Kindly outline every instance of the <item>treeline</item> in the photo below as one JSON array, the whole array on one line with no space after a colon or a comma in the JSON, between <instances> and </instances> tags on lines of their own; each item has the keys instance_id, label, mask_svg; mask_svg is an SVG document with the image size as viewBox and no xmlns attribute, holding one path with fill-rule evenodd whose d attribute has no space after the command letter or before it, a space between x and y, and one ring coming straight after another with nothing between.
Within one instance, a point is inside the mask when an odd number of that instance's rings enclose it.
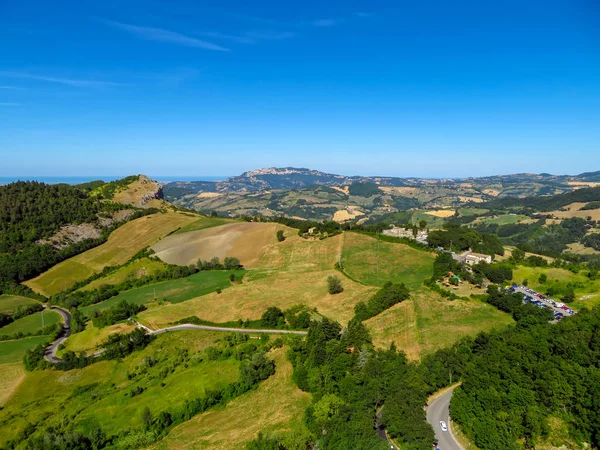
<instances>
[{"instance_id":1,"label":"treeline","mask_svg":"<svg viewBox=\"0 0 600 450\"><path fill-rule=\"evenodd\" d=\"M96 328L102 328L127 319L147 309L144 305L131 304L124 300L116 305L101 312L93 318L93 323Z\"/></svg>"},{"instance_id":2,"label":"treeline","mask_svg":"<svg viewBox=\"0 0 600 450\"><path fill-rule=\"evenodd\" d=\"M31 371L38 369L56 368L58 370L66 371L78 368L82 368L94 362L101 360L109 360L122 358L136 351L144 348L153 340L153 336L146 334L142 329L137 329L127 334L111 334L102 345L103 351L98 357L90 356L86 356L83 352L78 355L71 351L66 351L63 355L62 361L56 364L51 364L44 359L46 345L42 344L31 350L27 350L24 356L23 360L26 370Z\"/></svg>"},{"instance_id":3,"label":"treeline","mask_svg":"<svg viewBox=\"0 0 600 450\"><path fill-rule=\"evenodd\" d=\"M372 182L354 182L349 187L349 194L355 196L359 196L368 198L383 193L379 189L378 185Z\"/></svg>"},{"instance_id":4,"label":"treeline","mask_svg":"<svg viewBox=\"0 0 600 450\"><path fill-rule=\"evenodd\" d=\"M58 324L48 325L35 331L23 332L19 331L11 335L5 335L7 334L0 335L0 341L14 340L32 336L50 336L51 340L57 339L63 331L62 325Z\"/></svg>"},{"instance_id":5,"label":"treeline","mask_svg":"<svg viewBox=\"0 0 600 450\"><path fill-rule=\"evenodd\" d=\"M174 325L183 324L190 324L222 327L241 328L247 328L249 331L253 329L289 329L293 330L304 329L308 329L311 321L311 314L304 305L297 305L283 311L279 308L274 306L270 307L262 314L261 319L255 320L247 320L238 319L237 321L219 322L213 322L201 319L196 316L192 316L181 319L173 323Z\"/></svg>"},{"instance_id":6,"label":"treeline","mask_svg":"<svg viewBox=\"0 0 600 450\"><path fill-rule=\"evenodd\" d=\"M578 189L572 192L560 194L548 197L535 197L517 198L511 197L496 199L486 203L478 204L477 208L506 210L507 209L521 209L527 212L536 211L548 211L557 210L570 204L576 202L586 203L596 201L600 201L600 187Z\"/></svg>"},{"instance_id":7,"label":"treeline","mask_svg":"<svg viewBox=\"0 0 600 450\"><path fill-rule=\"evenodd\" d=\"M403 283L397 284L388 281L381 289L366 302L359 302L355 307L355 319L361 321L366 320L377 315L396 304L408 299L410 295L410 291Z\"/></svg>"},{"instance_id":8,"label":"treeline","mask_svg":"<svg viewBox=\"0 0 600 450\"><path fill-rule=\"evenodd\" d=\"M475 228L483 233L494 233L498 235L502 242L508 245L515 245L523 251L556 257L560 255L567 247L567 245L582 240L592 224L581 218L571 218L562 220L559 224L548 224L545 218L531 224L516 224L500 225L496 224L482 225Z\"/></svg>"},{"instance_id":9,"label":"treeline","mask_svg":"<svg viewBox=\"0 0 600 450\"><path fill-rule=\"evenodd\" d=\"M102 272L91 277L58 294L51 298L53 302L71 308L86 306L104 301L116 296L121 292L146 285L168 280L184 278L202 271L211 270L235 270L243 268L238 258L234 257L226 257L222 264L217 256L210 261L198 261L196 265L184 266L165 264L165 268L150 275L146 275L139 278L128 278L117 284L112 285L104 284L93 290L79 290L94 280L114 272L135 260L144 257L152 258L153 250L143 250L130 260L126 265L106 268Z\"/></svg>"},{"instance_id":10,"label":"treeline","mask_svg":"<svg viewBox=\"0 0 600 450\"><path fill-rule=\"evenodd\" d=\"M548 308L541 308L529 303L523 303L523 295L518 293L511 293L502 289L495 285L490 285L488 289L488 294L486 302L507 313L511 314L516 322L523 322L529 325L536 323L540 324L547 323L553 319L553 312Z\"/></svg>"},{"instance_id":11,"label":"treeline","mask_svg":"<svg viewBox=\"0 0 600 450\"><path fill-rule=\"evenodd\" d=\"M491 255L504 255L504 248L497 236L491 234L483 233L477 231L451 222L444 224L442 230L431 231L428 236L429 245L435 247L439 247L458 252L466 251L470 249L475 252Z\"/></svg>"}]
</instances>

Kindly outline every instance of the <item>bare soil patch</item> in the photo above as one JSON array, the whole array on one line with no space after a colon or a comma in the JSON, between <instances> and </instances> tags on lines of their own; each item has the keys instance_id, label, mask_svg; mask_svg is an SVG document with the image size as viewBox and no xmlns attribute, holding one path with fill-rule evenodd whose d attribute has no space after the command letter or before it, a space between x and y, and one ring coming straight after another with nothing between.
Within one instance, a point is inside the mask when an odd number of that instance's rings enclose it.
<instances>
[{"instance_id":1,"label":"bare soil patch","mask_svg":"<svg viewBox=\"0 0 600 450\"><path fill-rule=\"evenodd\" d=\"M284 227L274 223L255 223L245 222L243 223L234 223L206 229L168 236L155 244L152 248L160 259L171 264L186 265L195 264L198 259L209 260L216 256L222 259L228 256L238 257L244 266L250 268L255 266L269 244L275 243L277 230Z\"/></svg>"}]
</instances>

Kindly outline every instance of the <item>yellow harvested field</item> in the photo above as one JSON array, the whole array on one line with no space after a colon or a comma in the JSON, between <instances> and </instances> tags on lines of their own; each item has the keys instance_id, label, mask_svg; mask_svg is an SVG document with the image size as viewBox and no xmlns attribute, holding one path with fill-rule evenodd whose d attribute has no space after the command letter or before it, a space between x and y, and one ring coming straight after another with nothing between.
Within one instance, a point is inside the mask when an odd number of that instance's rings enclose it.
<instances>
[{"instance_id":1,"label":"yellow harvested field","mask_svg":"<svg viewBox=\"0 0 600 450\"><path fill-rule=\"evenodd\" d=\"M595 209L591 210L581 210L559 211L555 211L540 213L543 215L551 215L559 219L573 218L574 217L580 218L584 218L590 217L594 220L600 220L600 209Z\"/></svg>"},{"instance_id":2,"label":"yellow harvested field","mask_svg":"<svg viewBox=\"0 0 600 450\"><path fill-rule=\"evenodd\" d=\"M224 409L214 409L194 417L173 429L163 440L151 447L156 450L195 449L203 449L220 450L236 448L245 448L244 443L257 437L258 433L278 434L302 427L302 420L305 410L311 402L311 394L301 391L292 381L292 366L285 356L285 347L269 352L269 356L276 362L276 373L268 379L261 383L256 391L252 391L232 401Z\"/></svg>"},{"instance_id":3,"label":"yellow harvested field","mask_svg":"<svg viewBox=\"0 0 600 450\"><path fill-rule=\"evenodd\" d=\"M444 209L444 210L424 211L422 211L426 214L431 215L437 217L445 218L453 216L455 214L455 210L448 210Z\"/></svg>"},{"instance_id":4,"label":"yellow harvested field","mask_svg":"<svg viewBox=\"0 0 600 450\"><path fill-rule=\"evenodd\" d=\"M2 364L0 366L0 406L4 404L18 387L25 377L25 370L21 362L14 363Z\"/></svg>"},{"instance_id":5,"label":"yellow harvested field","mask_svg":"<svg viewBox=\"0 0 600 450\"><path fill-rule=\"evenodd\" d=\"M462 337L475 334L497 327L502 327L514 322L511 316L498 310L494 307L477 300L446 300L437 293L424 289L412 293L410 299L396 305L377 316L365 322L371 333L375 346L387 348L393 341L399 349L404 351L409 359L416 360L427 354L451 345Z\"/></svg>"},{"instance_id":6,"label":"yellow harvested field","mask_svg":"<svg viewBox=\"0 0 600 450\"><path fill-rule=\"evenodd\" d=\"M178 213L169 212L150 215L128 222L113 232L106 243L85 252L60 263L39 276L24 283L36 292L48 296L53 295L72 286L76 282L81 281L96 273L100 272L106 266L123 264L141 250L181 227L197 219L197 217Z\"/></svg>"},{"instance_id":7,"label":"yellow harvested field","mask_svg":"<svg viewBox=\"0 0 600 450\"><path fill-rule=\"evenodd\" d=\"M574 181L566 183L571 186L575 186L580 188L591 187L595 187L600 186L600 182L572 182Z\"/></svg>"},{"instance_id":8,"label":"yellow harvested field","mask_svg":"<svg viewBox=\"0 0 600 450\"><path fill-rule=\"evenodd\" d=\"M331 188L338 191L343 193L347 195L349 194L349 186L337 187L339 186L331 186Z\"/></svg>"},{"instance_id":9,"label":"yellow harvested field","mask_svg":"<svg viewBox=\"0 0 600 450\"><path fill-rule=\"evenodd\" d=\"M459 196L459 199L461 202L465 202L482 203L486 201L480 198L474 197Z\"/></svg>"},{"instance_id":10,"label":"yellow harvested field","mask_svg":"<svg viewBox=\"0 0 600 450\"><path fill-rule=\"evenodd\" d=\"M290 230L283 226L275 223L262 223L240 222L211 228L172 235L155 244L152 248L160 259L170 264L186 265L195 264L198 259L209 260L216 256L223 260L224 257L231 256L238 257L243 265L247 268L255 267L267 246L276 242L276 232L281 229Z\"/></svg>"},{"instance_id":11,"label":"yellow harvested field","mask_svg":"<svg viewBox=\"0 0 600 450\"><path fill-rule=\"evenodd\" d=\"M138 315L139 319L152 328L161 328L175 321L191 316L197 316L204 320L219 322L252 319L259 319L266 309L271 306L276 306L283 310L302 303L311 308L317 308L319 313L345 324L351 319L354 313L354 306L360 301L365 301L376 292L378 288L361 285L343 277L334 270L324 271L299 273L279 271L253 281L244 281L225 290L221 294L213 293L179 303L154 306ZM342 278L344 290L341 294L332 295L327 292L327 279L328 275L336 275Z\"/></svg>"},{"instance_id":12,"label":"yellow harvested field","mask_svg":"<svg viewBox=\"0 0 600 450\"><path fill-rule=\"evenodd\" d=\"M567 245L567 251L571 253L582 255L589 255L600 254L600 252L590 247L587 247L580 243L572 243Z\"/></svg>"},{"instance_id":13,"label":"yellow harvested field","mask_svg":"<svg viewBox=\"0 0 600 450\"><path fill-rule=\"evenodd\" d=\"M332 220L341 223L350 220L363 215L365 214L361 211L352 207L349 207L343 210L339 210L335 212Z\"/></svg>"},{"instance_id":14,"label":"yellow harvested field","mask_svg":"<svg viewBox=\"0 0 600 450\"><path fill-rule=\"evenodd\" d=\"M497 197L500 193L499 191L492 189L488 189L481 191L485 194L488 195L495 197Z\"/></svg>"},{"instance_id":15,"label":"yellow harvested field","mask_svg":"<svg viewBox=\"0 0 600 450\"><path fill-rule=\"evenodd\" d=\"M217 192L202 192L196 196L198 197L196 198L215 198L221 196L221 194Z\"/></svg>"},{"instance_id":16,"label":"yellow harvested field","mask_svg":"<svg viewBox=\"0 0 600 450\"><path fill-rule=\"evenodd\" d=\"M587 204L586 202L574 202L564 207L564 209L566 209L570 211L577 211Z\"/></svg>"}]
</instances>

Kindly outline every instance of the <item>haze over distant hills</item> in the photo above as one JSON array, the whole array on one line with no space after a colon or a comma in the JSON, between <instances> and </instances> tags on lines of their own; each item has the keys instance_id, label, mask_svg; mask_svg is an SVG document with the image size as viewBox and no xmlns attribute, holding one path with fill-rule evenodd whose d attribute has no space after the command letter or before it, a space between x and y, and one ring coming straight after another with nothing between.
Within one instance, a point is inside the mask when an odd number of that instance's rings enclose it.
<instances>
[{"instance_id":1,"label":"haze over distant hills","mask_svg":"<svg viewBox=\"0 0 600 450\"><path fill-rule=\"evenodd\" d=\"M441 179L409 177L349 176L327 173L312 169L287 167L278 169L273 167L249 171L222 181L178 181L166 184L163 188L165 199L179 205L205 212L216 211L221 214L231 216L260 214L268 217L282 214L305 219L322 220L338 220L335 216L338 211L345 211L342 215L345 221L358 217L378 217L414 208L440 208L455 207L469 203L480 203L503 197L522 197L559 194L572 191L578 188L594 186L600 181L600 172L590 172L578 175L518 174L462 178L463 179L445 178Z\"/></svg>"}]
</instances>

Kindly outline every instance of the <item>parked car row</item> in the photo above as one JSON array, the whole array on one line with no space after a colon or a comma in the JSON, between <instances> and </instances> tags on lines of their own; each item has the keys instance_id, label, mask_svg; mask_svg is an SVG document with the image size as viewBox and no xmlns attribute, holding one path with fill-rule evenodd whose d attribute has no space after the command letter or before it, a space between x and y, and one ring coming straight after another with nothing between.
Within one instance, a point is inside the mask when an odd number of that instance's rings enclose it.
<instances>
[{"instance_id":1,"label":"parked car row","mask_svg":"<svg viewBox=\"0 0 600 450\"><path fill-rule=\"evenodd\" d=\"M524 302L532 304L541 308L548 308L552 309L555 320L561 320L563 317L575 314L576 312L563 303L556 301L525 286L515 285L509 287L509 291L524 294Z\"/></svg>"}]
</instances>

